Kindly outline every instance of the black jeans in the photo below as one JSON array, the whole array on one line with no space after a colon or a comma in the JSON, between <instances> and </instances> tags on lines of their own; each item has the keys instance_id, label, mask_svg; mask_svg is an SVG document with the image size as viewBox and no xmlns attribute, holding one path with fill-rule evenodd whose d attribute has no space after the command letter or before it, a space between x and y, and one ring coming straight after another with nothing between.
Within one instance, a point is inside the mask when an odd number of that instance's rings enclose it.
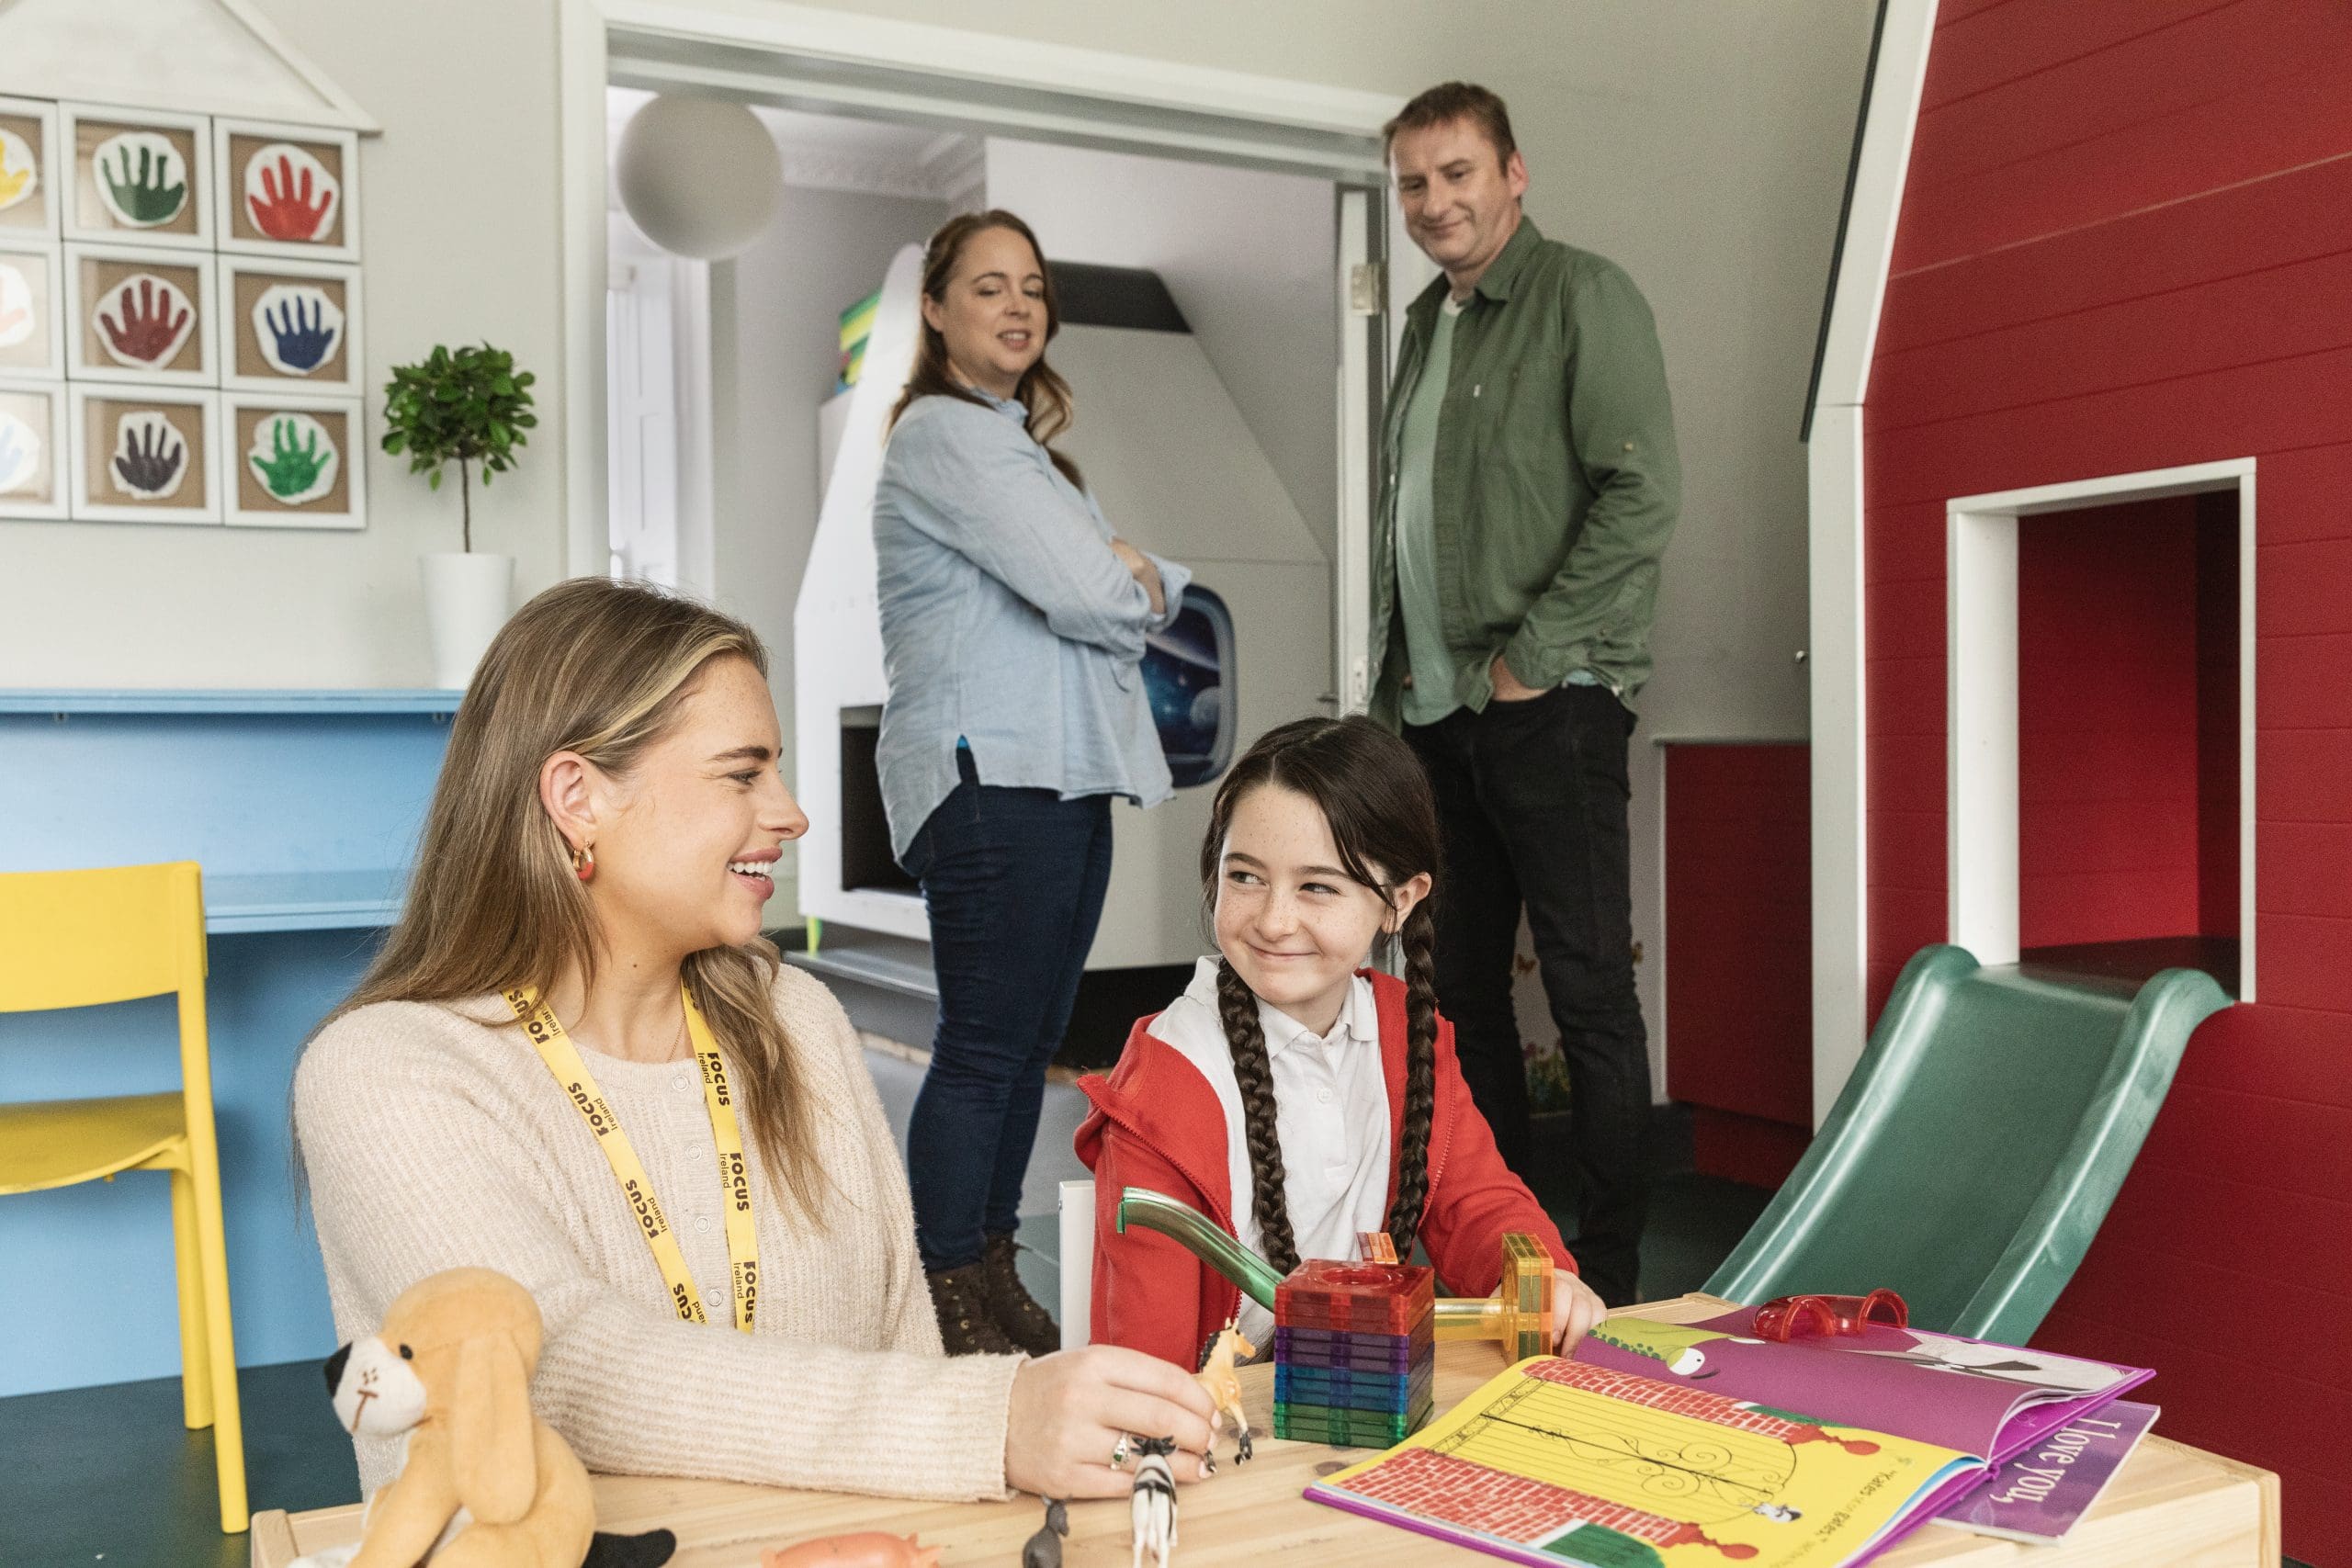
<instances>
[{"instance_id":1,"label":"black jeans","mask_svg":"<svg viewBox=\"0 0 2352 1568\"><path fill-rule=\"evenodd\" d=\"M1565 685L1521 703L1493 702L1481 713L1460 709L1433 725L1403 730L1427 769L1437 799L1445 860L1435 902L1437 987L1442 1009L1453 1024L1463 1074L1508 1166L1529 1175L1531 1135L1522 1047L1512 1003L1512 961L1522 903L1570 1081L1572 1158L1578 1178L1577 1259L1587 1282L1612 1306L1634 1301L1646 1201L1645 1142L1652 1097L1645 1034L1635 991L1631 932L1627 750L1635 717L1603 686Z\"/></svg>"},{"instance_id":2,"label":"black jeans","mask_svg":"<svg viewBox=\"0 0 2352 1568\"><path fill-rule=\"evenodd\" d=\"M958 751L962 781L926 821L902 863L922 886L929 918L939 1003L932 1061L911 1114L908 1159L919 1251L926 1270L952 1269L979 1260L987 1235L1012 1232L1039 1119L1046 1069L1061 1043L1104 901L1113 855L1109 795L1061 800L1053 790L993 786L978 782L969 751Z\"/></svg>"}]
</instances>

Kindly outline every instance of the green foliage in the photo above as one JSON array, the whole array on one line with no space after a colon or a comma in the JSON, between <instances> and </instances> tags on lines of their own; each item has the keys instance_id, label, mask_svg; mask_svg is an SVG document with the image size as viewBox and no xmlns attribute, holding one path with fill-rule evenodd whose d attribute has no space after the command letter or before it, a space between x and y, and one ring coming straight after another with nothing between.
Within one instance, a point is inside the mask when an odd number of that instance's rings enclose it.
<instances>
[{"instance_id":1,"label":"green foliage","mask_svg":"<svg viewBox=\"0 0 2352 1568\"><path fill-rule=\"evenodd\" d=\"M509 470L537 421L530 394L533 374L516 371L511 353L484 344L450 349L437 344L424 363L395 367L387 388L385 452L410 457L410 472L427 472L431 488L439 489L443 466L453 459L459 464L465 547L470 549L469 464L481 463L486 486L496 473Z\"/></svg>"}]
</instances>

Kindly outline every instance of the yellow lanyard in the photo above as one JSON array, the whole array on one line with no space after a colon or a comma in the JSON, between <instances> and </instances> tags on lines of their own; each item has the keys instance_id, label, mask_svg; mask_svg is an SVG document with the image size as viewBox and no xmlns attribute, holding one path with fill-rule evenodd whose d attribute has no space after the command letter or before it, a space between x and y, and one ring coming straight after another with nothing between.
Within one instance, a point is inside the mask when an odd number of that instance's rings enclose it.
<instances>
[{"instance_id":1,"label":"yellow lanyard","mask_svg":"<svg viewBox=\"0 0 2352 1568\"><path fill-rule=\"evenodd\" d=\"M592 1132L619 1183L667 1284L678 1318L699 1324L708 1319L674 1235L653 1193L647 1173L577 1049L550 1009L526 987L504 991L504 998L525 1026L536 1049ZM754 1326L760 1259L744 1150L723 1057L689 990L681 985L686 1021L701 1074L727 1203L725 1221L737 1329L749 1333Z\"/></svg>"}]
</instances>

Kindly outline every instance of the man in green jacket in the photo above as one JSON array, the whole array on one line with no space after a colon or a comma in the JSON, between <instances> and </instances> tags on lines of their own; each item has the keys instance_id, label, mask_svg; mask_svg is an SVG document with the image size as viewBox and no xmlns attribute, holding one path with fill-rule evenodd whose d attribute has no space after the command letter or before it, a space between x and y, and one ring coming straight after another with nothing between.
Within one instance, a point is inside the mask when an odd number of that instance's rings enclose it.
<instances>
[{"instance_id":1,"label":"man in green jacket","mask_svg":"<svg viewBox=\"0 0 2352 1568\"><path fill-rule=\"evenodd\" d=\"M1501 99L1483 88L1452 82L1419 95L1387 127L1388 160L1408 234L1445 274L1409 307L1385 435L1386 480L1374 523L1371 656L1374 715L1400 728L1430 773L1447 855L1437 918L1437 986L1468 1084L1510 1166L1530 1171L1528 1100L1511 987L1516 930L1524 907L1570 1080L1572 1156L1580 1179L1575 1252L1586 1280L1612 1306L1636 1300L1651 1078L1632 953L1627 762L1632 698L1646 677L1659 564L1679 507L1679 471L1662 357L1649 308L1630 277L1606 259L1544 239L1521 211L1528 177Z\"/></svg>"}]
</instances>

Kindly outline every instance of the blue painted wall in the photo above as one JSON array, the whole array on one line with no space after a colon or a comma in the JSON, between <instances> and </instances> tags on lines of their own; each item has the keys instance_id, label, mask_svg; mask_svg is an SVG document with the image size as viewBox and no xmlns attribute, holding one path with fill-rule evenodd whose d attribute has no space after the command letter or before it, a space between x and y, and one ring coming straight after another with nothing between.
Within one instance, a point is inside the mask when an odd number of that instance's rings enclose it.
<instances>
[{"instance_id":1,"label":"blue painted wall","mask_svg":"<svg viewBox=\"0 0 2352 1568\"><path fill-rule=\"evenodd\" d=\"M0 872L195 858L205 867L210 924L208 1002L238 1362L251 1366L324 1356L334 1345L322 1274L308 1212L298 1207L287 1107L302 1039L355 983L381 936L439 765L456 694L0 694ZM109 1182L0 1199L0 1396L177 1374L179 1363L167 1178L134 1172ZM70 1012L0 1015L0 1101L169 1090L179 1082L172 1002L159 998ZM353 882L386 890L372 905L346 897ZM266 904L237 891L268 878Z\"/></svg>"},{"instance_id":2,"label":"blue painted wall","mask_svg":"<svg viewBox=\"0 0 2352 1568\"><path fill-rule=\"evenodd\" d=\"M323 1357L334 1345L321 1264L307 1210L297 1213L288 1120L288 1088L302 1038L355 982L380 932L325 931L212 936L208 996L234 1328L241 1366ZM180 1365L167 1178L136 1171L117 1179L0 1200L0 1396L178 1374ZM159 998L73 1012L0 1017L0 1100L39 1100L168 1090L178 1086L177 1043L171 1000Z\"/></svg>"}]
</instances>

